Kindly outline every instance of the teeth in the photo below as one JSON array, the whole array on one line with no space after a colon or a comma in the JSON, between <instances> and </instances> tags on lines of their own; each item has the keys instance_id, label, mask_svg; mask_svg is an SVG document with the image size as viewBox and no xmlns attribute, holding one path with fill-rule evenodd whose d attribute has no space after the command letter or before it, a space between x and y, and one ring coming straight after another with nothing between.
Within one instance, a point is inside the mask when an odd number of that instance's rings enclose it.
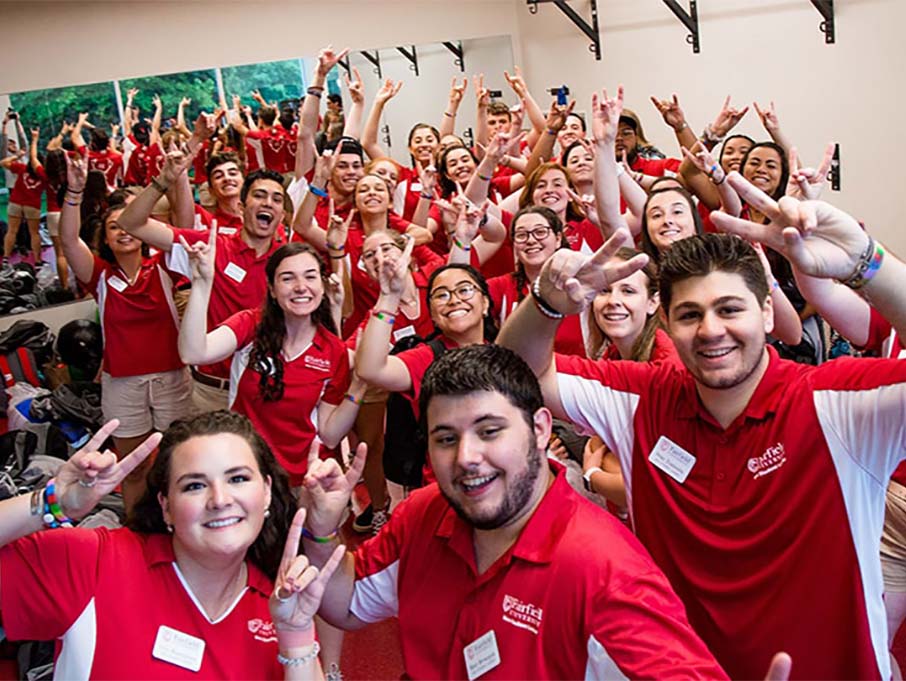
<instances>
[{"instance_id":1,"label":"teeth","mask_svg":"<svg viewBox=\"0 0 906 681\"><path fill-rule=\"evenodd\" d=\"M609 321L621 321L626 319L630 316L627 314L618 314L610 313L604 315L604 318Z\"/></svg>"},{"instance_id":2,"label":"teeth","mask_svg":"<svg viewBox=\"0 0 906 681\"><path fill-rule=\"evenodd\" d=\"M205 527L212 528L220 528L225 527L236 524L241 520L235 517L222 520L210 521L207 523L205 523Z\"/></svg>"},{"instance_id":3,"label":"teeth","mask_svg":"<svg viewBox=\"0 0 906 681\"><path fill-rule=\"evenodd\" d=\"M706 351L700 351L700 354L706 357L711 358L715 358L724 356L730 353L734 348L723 349Z\"/></svg>"},{"instance_id":4,"label":"teeth","mask_svg":"<svg viewBox=\"0 0 906 681\"><path fill-rule=\"evenodd\" d=\"M495 478L497 474L493 474L477 478L471 478L467 480L461 480L462 486L468 489L474 489L486 484Z\"/></svg>"},{"instance_id":5,"label":"teeth","mask_svg":"<svg viewBox=\"0 0 906 681\"><path fill-rule=\"evenodd\" d=\"M469 310L461 309L449 313L447 316L450 319L459 318L465 316Z\"/></svg>"}]
</instances>

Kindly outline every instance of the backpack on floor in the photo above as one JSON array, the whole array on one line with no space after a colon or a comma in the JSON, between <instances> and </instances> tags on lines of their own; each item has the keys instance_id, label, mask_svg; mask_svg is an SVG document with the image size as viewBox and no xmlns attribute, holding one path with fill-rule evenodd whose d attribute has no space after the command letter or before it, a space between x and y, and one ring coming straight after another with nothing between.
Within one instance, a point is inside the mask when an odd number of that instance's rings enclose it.
<instances>
[{"instance_id":1,"label":"backpack on floor","mask_svg":"<svg viewBox=\"0 0 906 681\"><path fill-rule=\"evenodd\" d=\"M427 442L416 418L410 400L400 393L391 393L387 401L383 459L384 473L387 480L408 487L419 487L422 483L422 471L426 460ZM394 347L390 354L398 354L426 342L417 336L410 336L399 341ZM445 353L446 348L440 339L436 338L427 342L433 351L435 360Z\"/></svg>"}]
</instances>

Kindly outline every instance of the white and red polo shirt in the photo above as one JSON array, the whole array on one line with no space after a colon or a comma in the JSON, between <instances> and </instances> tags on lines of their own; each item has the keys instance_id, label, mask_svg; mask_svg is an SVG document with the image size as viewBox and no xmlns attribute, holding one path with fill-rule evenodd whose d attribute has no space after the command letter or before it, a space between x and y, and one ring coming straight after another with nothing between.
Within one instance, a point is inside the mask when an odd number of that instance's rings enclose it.
<instances>
[{"instance_id":1,"label":"white and red polo shirt","mask_svg":"<svg viewBox=\"0 0 906 681\"><path fill-rule=\"evenodd\" d=\"M215 275L208 310L208 331L212 330L230 316L242 310L259 306L264 300L267 287L265 268L268 258L283 244L279 234L275 234L269 250L260 256L241 237L241 232L234 235L217 235L215 262ZM191 268L188 255L177 238L182 235L190 245L209 238L208 230L198 230L171 228L174 235L173 245L166 259L167 266L173 271L191 278ZM230 377L229 360L217 364L197 367L202 373L225 379Z\"/></svg>"},{"instance_id":2,"label":"white and red polo shirt","mask_svg":"<svg viewBox=\"0 0 906 681\"><path fill-rule=\"evenodd\" d=\"M144 259L134 282L129 283L129 278L120 267L95 256L91 278L81 285L97 300L104 341L103 370L113 377L133 376L175 370L184 366L178 354L178 338L179 320L173 298L174 277L163 264L161 254Z\"/></svg>"},{"instance_id":3,"label":"white and red polo shirt","mask_svg":"<svg viewBox=\"0 0 906 681\"><path fill-rule=\"evenodd\" d=\"M761 678L775 653L782 650L791 654L797 678L890 678L879 542L884 519L886 484L906 448L906 362L843 358L814 367L781 360L770 346L768 367L745 409L728 428L722 428L702 405L691 373L673 363L595 362L560 356L556 359L560 397L566 414L579 427L598 434L620 458L634 530L685 603L690 622L732 678Z\"/></svg>"},{"instance_id":4,"label":"white and red polo shirt","mask_svg":"<svg viewBox=\"0 0 906 681\"><path fill-rule=\"evenodd\" d=\"M54 679L112 679L283 678L283 671L276 658L278 650L276 633L267 604L273 583L248 561L248 585L220 619L210 620L177 567L169 535L143 535L127 529L77 529L45 531L27 536L0 549L0 604L5 632L11 640L57 640ZM169 629L204 642L198 672L154 657L155 642L172 635Z\"/></svg>"},{"instance_id":5,"label":"white and red polo shirt","mask_svg":"<svg viewBox=\"0 0 906 681\"><path fill-rule=\"evenodd\" d=\"M727 678L687 621L683 608L664 576L635 538L611 515L578 496L567 484L563 468L555 463L556 478L512 547L483 574L477 574L472 527L456 515L435 484L416 491L397 508L386 528L355 551L355 582L350 612L365 623L398 615L403 658L408 678L467 678L464 648L492 630L501 662L480 678L485 679L583 678Z\"/></svg>"},{"instance_id":6,"label":"white and red polo shirt","mask_svg":"<svg viewBox=\"0 0 906 681\"><path fill-rule=\"evenodd\" d=\"M307 469L308 453L317 431L317 409L321 401L335 406L341 404L349 387L351 375L348 353L345 344L337 337L318 325L312 342L296 357L283 357L284 393L282 399L267 402L261 397L259 387L261 375L250 366L250 357L257 325L260 319L260 309L250 309L234 314L222 323L236 335L238 351L232 357L229 403L232 410L247 416L272 449L278 461L289 474L292 486L300 486Z\"/></svg>"}]
</instances>

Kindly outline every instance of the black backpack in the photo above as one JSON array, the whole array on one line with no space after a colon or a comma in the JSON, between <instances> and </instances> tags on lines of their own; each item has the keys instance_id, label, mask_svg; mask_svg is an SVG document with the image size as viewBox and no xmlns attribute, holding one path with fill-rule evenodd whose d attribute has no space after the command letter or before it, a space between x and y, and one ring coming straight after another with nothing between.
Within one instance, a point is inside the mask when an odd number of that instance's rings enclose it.
<instances>
[{"instance_id":1,"label":"black backpack","mask_svg":"<svg viewBox=\"0 0 906 681\"><path fill-rule=\"evenodd\" d=\"M426 460L427 442L413 411L411 401L399 393L391 393L387 401L383 458L384 474L388 480L407 487L419 487L422 483L422 471ZM426 342L418 336L411 336L400 340L395 344L390 354L398 354ZM446 347L438 337L427 342L434 354L434 361L445 353Z\"/></svg>"},{"instance_id":2,"label":"black backpack","mask_svg":"<svg viewBox=\"0 0 906 681\"><path fill-rule=\"evenodd\" d=\"M32 351L38 366L42 366L53 356L54 335L46 325L38 321L23 319L16 322L0 334L0 354L14 353L18 348L23 347Z\"/></svg>"}]
</instances>

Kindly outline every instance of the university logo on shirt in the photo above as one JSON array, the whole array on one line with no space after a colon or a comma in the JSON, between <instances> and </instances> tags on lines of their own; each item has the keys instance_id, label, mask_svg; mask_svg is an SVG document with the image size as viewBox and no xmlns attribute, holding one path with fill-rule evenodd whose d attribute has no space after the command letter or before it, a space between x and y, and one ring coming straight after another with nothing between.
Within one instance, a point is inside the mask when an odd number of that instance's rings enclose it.
<instances>
[{"instance_id":1,"label":"university logo on shirt","mask_svg":"<svg viewBox=\"0 0 906 681\"><path fill-rule=\"evenodd\" d=\"M259 618L256 618L248 621L248 629L253 635L254 639L266 643L277 642L276 629L272 621L266 621Z\"/></svg>"},{"instance_id":2,"label":"university logo on shirt","mask_svg":"<svg viewBox=\"0 0 906 681\"><path fill-rule=\"evenodd\" d=\"M773 472L781 467L786 463L786 459L784 445L779 442L775 445L767 448L762 456L753 457L748 460L747 467L749 471L753 474L753 479L757 479Z\"/></svg>"},{"instance_id":3,"label":"university logo on shirt","mask_svg":"<svg viewBox=\"0 0 906 681\"><path fill-rule=\"evenodd\" d=\"M509 595L504 595L503 606L503 620L520 628L526 629L537 635L541 624L543 614L543 610L536 606Z\"/></svg>"},{"instance_id":4,"label":"university logo on shirt","mask_svg":"<svg viewBox=\"0 0 906 681\"><path fill-rule=\"evenodd\" d=\"M328 359L306 355L304 358L304 363L305 367L328 373L331 371L331 361Z\"/></svg>"}]
</instances>

